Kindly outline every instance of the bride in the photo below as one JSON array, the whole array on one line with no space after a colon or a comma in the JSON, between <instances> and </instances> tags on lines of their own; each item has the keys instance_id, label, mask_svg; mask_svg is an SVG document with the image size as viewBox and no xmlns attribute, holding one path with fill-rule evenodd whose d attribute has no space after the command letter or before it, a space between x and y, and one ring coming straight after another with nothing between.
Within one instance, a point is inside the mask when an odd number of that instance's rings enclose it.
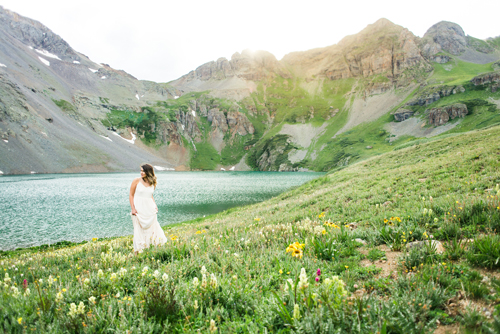
<instances>
[{"instance_id":1,"label":"bride","mask_svg":"<svg viewBox=\"0 0 500 334\"><path fill-rule=\"evenodd\" d=\"M132 182L129 197L131 208L132 221L134 226L133 247L136 254L140 252L145 248L148 248L151 244L156 245L161 245L168 241L157 219L157 215L158 209L153 197L153 193L157 184L157 179L155 175L153 167L149 164L143 164L141 167L141 177L135 178Z\"/></svg>"}]
</instances>

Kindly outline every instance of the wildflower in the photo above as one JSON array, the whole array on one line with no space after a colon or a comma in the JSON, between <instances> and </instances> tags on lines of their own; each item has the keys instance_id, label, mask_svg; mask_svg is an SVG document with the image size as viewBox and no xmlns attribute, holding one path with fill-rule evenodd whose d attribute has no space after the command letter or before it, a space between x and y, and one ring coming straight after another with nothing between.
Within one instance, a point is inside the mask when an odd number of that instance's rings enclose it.
<instances>
[{"instance_id":1,"label":"wildflower","mask_svg":"<svg viewBox=\"0 0 500 334\"><path fill-rule=\"evenodd\" d=\"M115 296L115 298L120 298L120 293L118 292Z\"/></svg>"},{"instance_id":2,"label":"wildflower","mask_svg":"<svg viewBox=\"0 0 500 334\"><path fill-rule=\"evenodd\" d=\"M194 308L195 310L199 308L198 303L198 302L196 299L194 302Z\"/></svg>"},{"instance_id":3,"label":"wildflower","mask_svg":"<svg viewBox=\"0 0 500 334\"><path fill-rule=\"evenodd\" d=\"M24 294L24 296L29 296L30 294L30 289L28 288L26 288Z\"/></svg>"},{"instance_id":4,"label":"wildflower","mask_svg":"<svg viewBox=\"0 0 500 334\"><path fill-rule=\"evenodd\" d=\"M210 285L214 288L218 287L217 286L217 280L216 276L212 273L210 276Z\"/></svg>"},{"instance_id":5,"label":"wildflower","mask_svg":"<svg viewBox=\"0 0 500 334\"><path fill-rule=\"evenodd\" d=\"M92 297L89 297L89 302L93 304L97 303L96 302L96 298L94 296L90 296Z\"/></svg>"},{"instance_id":6,"label":"wildflower","mask_svg":"<svg viewBox=\"0 0 500 334\"><path fill-rule=\"evenodd\" d=\"M23 318L21 317L17 319L17 321L21 326Z\"/></svg>"},{"instance_id":7,"label":"wildflower","mask_svg":"<svg viewBox=\"0 0 500 334\"><path fill-rule=\"evenodd\" d=\"M202 281L201 286L202 288L206 288L207 284L206 275L204 274L202 274Z\"/></svg>"},{"instance_id":8,"label":"wildflower","mask_svg":"<svg viewBox=\"0 0 500 334\"><path fill-rule=\"evenodd\" d=\"M237 275L233 275L232 277L235 281L236 280L238 279Z\"/></svg>"},{"instance_id":9,"label":"wildflower","mask_svg":"<svg viewBox=\"0 0 500 334\"><path fill-rule=\"evenodd\" d=\"M318 275L315 279L316 282L319 282L320 279Z\"/></svg>"},{"instance_id":10,"label":"wildflower","mask_svg":"<svg viewBox=\"0 0 500 334\"><path fill-rule=\"evenodd\" d=\"M165 272L162 276L162 280L165 281L167 281L169 277Z\"/></svg>"},{"instance_id":11,"label":"wildflower","mask_svg":"<svg viewBox=\"0 0 500 334\"><path fill-rule=\"evenodd\" d=\"M433 210L431 209L428 210L428 214L430 217L433 213Z\"/></svg>"},{"instance_id":12,"label":"wildflower","mask_svg":"<svg viewBox=\"0 0 500 334\"><path fill-rule=\"evenodd\" d=\"M116 273L112 273L110 277L110 280L115 280L117 277Z\"/></svg>"},{"instance_id":13,"label":"wildflower","mask_svg":"<svg viewBox=\"0 0 500 334\"><path fill-rule=\"evenodd\" d=\"M55 297L56 302L62 302L63 298L62 292L58 292L56 295L56 299Z\"/></svg>"},{"instance_id":14,"label":"wildflower","mask_svg":"<svg viewBox=\"0 0 500 334\"><path fill-rule=\"evenodd\" d=\"M293 315L293 319L298 320L301 318L300 313L299 305L297 304L294 305Z\"/></svg>"},{"instance_id":15,"label":"wildflower","mask_svg":"<svg viewBox=\"0 0 500 334\"><path fill-rule=\"evenodd\" d=\"M291 288L293 291L294 287L293 280L289 278L289 279L286 280L286 283L284 287L284 291L287 292L289 288L289 284Z\"/></svg>"},{"instance_id":16,"label":"wildflower","mask_svg":"<svg viewBox=\"0 0 500 334\"><path fill-rule=\"evenodd\" d=\"M423 210L423 214L426 215L428 211L427 208L424 208Z\"/></svg>"},{"instance_id":17,"label":"wildflower","mask_svg":"<svg viewBox=\"0 0 500 334\"><path fill-rule=\"evenodd\" d=\"M153 274L153 276L157 279L159 279L160 275L160 272L157 270L155 270Z\"/></svg>"},{"instance_id":18,"label":"wildflower","mask_svg":"<svg viewBox=\"0 0 500 334\"><path fill-rule=\"evenodd\" d=\"M317 272L317 276L320 276L321 275L321 271L318 267Z\"/></svg>"},{"instance_id":19,"label":"wildflower","mask_svg":"<svg viewBox=\"0 0 500 334\"><path fill-rule=\"evenodd\" d=\"M279 273L279 274L283 274L283 272L280 268Z\"/></svg>"},{"instance_id":20,"label":"wildflower","mask_svg":"<svg viewBox=\"0 0 500 334\"><path fill-rule=\"evenodd\" d=\"M346 270L350 267L346 265L345 265Z\"/></svg>"},{"instance_id":21,"label":"wildflower","mask_svg":"<svg viewBox=\"0 0 500 334\"><path fill-rule=\"evenodd\" d=\"M48 280L49 288L53 283L54 282L53 279L52 275L49 275Z\"/></svg>"},{"instance_id":22,"label":"wildflower","mask_svg":"<svg viewBox=\"0 0 500 334\"><path fill-rule=\"evenodd\" d=\"M12 296L15 298L17 298L18 297L20 293L17 287L13 286L11 288L12 292Z\"/></svg>"},{"instance_id":23,"label":"wildflower","mask_svg":"<svg viewBox=\"0 0 500 334\"><path fill-rule=\"evenodd\" d=\"M68 314L70 317L75 317L77 314L77 308L75 303L71 303L70 306L70 312L69 310Z\"/></svg>"},{"instance_id":24,"label":"wildflower","mask_svg":"<svg viewBox=\"0 0 500 334\"><path fill-rule=\"evenodd\" d=\"M212 334L214 332L217 331L217 327L215 326L215 322L212 318L210 321L210 325L209 329Z\"/></svg>"},{"instance_id":25,"label":"wildflower","mask_svg":"<svg viewBox=\"0 0 500 334\"><path fill-rule=\"evenodd\" d=\"M7 284L11 282L11 278L10 278L8 273L5 273L4 282Z\"/></svg>"},{"instance_id":26,"label":"wildflower","mask_svg":"<svg viewBox=\"0 0 500 334\"><path fill-rule=\"evenodd\" d=\"M23 282L23 288L26 290L28 286L28 283L26 279L24 279Z\"/></svg>"},{"instance_id":27,"label":"wildflower","mask_svg":"<svg viewBox=\"0 0 500 334\"><path fill-rule=\"evenodd\" d=\"M172 241L174 241L178 240L178 237L174 235L172 235L171 238Z\"/></svg>"},{"instance_id":28,"label":"wildflower","mask_svg":"<svg viewBox=\"0 0 500 334\"><path fill-rule=\"evenodd\" d=\"M97 238L92 238L92 241L95 242L99 239Z\"/></svg>"},{"instance_id":29,"label":"wildflower","mask_svg":"<svg viewBox=\"0 0 500 334\"><path fill-rule=\"evenodd\" d=\"M102 278L104 275L104 274L102 270L103 269L99 269L98 273L98 277Z\"/></svg>"},{"instance_id":30,"label":"wildflower","mask_svg":"<svg viewBox=\"0 0 500 334\"><path fill-rule=\"evenodd\" d=\"M194 277L193 280L193 285L196 287L198 287L199 283L199 281L197 277Z\"/></svg>"},{"instance_id":31,"label":"wildflower","mask_svg":"<svg viewBox=\"0 0 500 334\"><path fill-rule=\"evenodd\" d=\"M307 275L305 269L306 268L302 268L299 277L299 281L298 285L299 289L304 289L308 287L308 280Z\"/></svg>"},{"instance_id":32,"label":"wildflower","mask_svg":"<svg viewBox=\"0 0 500 334\"><path fill-rule=\"evenodd\" d=\"M86 285L89 285L90 281L90 279L89 278L85 278L83 282L85 286Z\"/></svg>"},{"instance_id":33,"label":"wildflower","mask_svg":"<svg viewBox=\"0 0 500 334\"><path fill-rule=\"evenodd\" d=\"M119 272L119 276L124 276L127 272L128 271L124 268L121 268Z\"/></svg>"},{"instance_id":34,"label":"wildflower","mask_svg":"<svg viewBox=\"0 0 500 334\"><path fill-rule=\"evenodd\" d=\"M434 218L434 222L437 223L438 222L438 218Z\"/></svg>"},{"instance_id":35,"label":"wildflower","mask_svg":"<svg viewBox=\"0 0 500 334\"><path fill-rule=\"evenodd\" d=\"M254 218L254 221L259 222L261 219L262 218Z\"/></svg>"},{"instance_id":36,"label":"wildflower","mask_svg":"<svg viewBox=\"0 0 500 334\"><path fill-rule=\"evenodd\" d=\"M205 267L206 266L202 266L201 273L202 275L207 273L207 271Z\"/></svg>"}]
</instances>

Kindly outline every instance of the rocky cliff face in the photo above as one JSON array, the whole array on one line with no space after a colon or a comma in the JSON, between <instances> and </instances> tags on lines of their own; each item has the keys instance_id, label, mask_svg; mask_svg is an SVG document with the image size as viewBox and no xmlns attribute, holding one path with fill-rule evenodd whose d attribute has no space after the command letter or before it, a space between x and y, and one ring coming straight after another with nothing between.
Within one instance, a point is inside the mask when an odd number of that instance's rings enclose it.
<instances>
[{"instance_id":1,"label":"rocky cliff face","mask_svg":"<svg viewBox=\"0 0 500 334\"><path fill-rule=\"evenodd\" d=\"M442 21L429 28L422 38L421 46L424 53L429 56L434 55L442 51L448 52L454 55L459 55L465 51L467 47L467 40L463 29L457 24L450 22Z\"/></svg>"},{"instance_id":2,"label":"rocky cliff face","mask_svg":"<svg viewBox=\"0 0 500 334\"><path fill-rule=\"evenodd\" d=\"M414 98L405 105L411 106L415 105L424 106L428 105L437 101L441 98L452 94L456 94L465 92L465 88L461 85L453 86L449 86L443 85L445 86L438 86L427 88L421 92Z\"/></svg>"},{"instance_id":3,"label":"rocky cliff face","mask_svg":"<svg viewBox=\"0 0 500 334\"><path fill-rule=\"evenodd\" d=\"M174 87L188 88L191 82L198 81L202 81L240 79L247 81L258 81L268 77L272 77L278 75L284 77L290 77L290 73L286 69L272 54L266 51L257 51L253 52L249 50L244 50L241 54L237 52L228 60L225 58L220 58L216 61L205 63L194 70L171 83Z\"/></svg>"},{"instance_id":4,"label":"rocky cliff face","mask_svg":"<svg viewBox=\"0 0 500 334\"><path fill-rule=\"evenodd\" d=\"M417 68L429 72L431 68L423 58L417 44L417 38L408 30L385 19L381 19L355 35L347 37L337 44L329 47L302 52L296 52L286 55L282 61L293 68L297 72L307 77L320 76L326 77L331 80L356 77L367 77L378 74L382 74L402 85L404 81L403 74L408 68Z\"/></svg>"},{"instance_id":5,"label":"rocky cliff face","mask_svg":"<svg viewBox=\"0 0 500 334\"><path fill-rule=\"evenodd\" d=\"M440 108L433 108L429 110L429 123L436 126L443 125L450 120L458 117L462 118L468 114L467 105L458 103L448 106Z\"/></svg>"},{"instance_id":6,"label":"rocky cliff face","mask_svg":"<svg viewBox=\"0 0 500 334\"><path fill-rule=\"evenodd\" d=\"M483 85L491 83L496 83L500 82L500 71L495 72L486 73L475 77L470 81L476 86L479 85Z\"/></svg>"}]
</instances>

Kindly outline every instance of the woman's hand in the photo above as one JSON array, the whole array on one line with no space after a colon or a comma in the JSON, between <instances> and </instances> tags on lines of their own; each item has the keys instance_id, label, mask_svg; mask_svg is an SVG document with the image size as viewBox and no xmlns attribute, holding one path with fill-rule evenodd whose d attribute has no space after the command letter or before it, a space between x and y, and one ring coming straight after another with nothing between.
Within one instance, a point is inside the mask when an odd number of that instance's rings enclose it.
<instances>
[{"instance_id":1,"label":"woman's hand","mask_svg":"<svg viewBox=\"0 0 500 334\"><path fill-rule=\"evenodd\" d=\"M132 208L131 214L135 216L136 214L137 216L137 212L135 208L133 210Z\"/></svg>"}]
</instances>

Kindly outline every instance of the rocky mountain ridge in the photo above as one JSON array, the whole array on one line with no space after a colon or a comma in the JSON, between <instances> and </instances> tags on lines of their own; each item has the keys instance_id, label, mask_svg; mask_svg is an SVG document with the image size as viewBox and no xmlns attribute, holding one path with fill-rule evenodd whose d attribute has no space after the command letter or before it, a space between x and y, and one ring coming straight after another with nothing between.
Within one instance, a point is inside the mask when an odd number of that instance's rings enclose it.
<instances>
[{"instance_id":1,"label":"rocky mountain ridge","mask_svg":"<svg viewBox=\"0 0 500 334\"><path fill-rule=\"evenodd\" d=\"M178 79L166 84L138 80L128 73L105 64L98 64L71 48L64 40L41 23L0 8L0 168L1 173L123 171L135 170L140 163L148 160L160 169L195 170L215 169L288 171L313 169L322 170L345 165L367 155L352 148L364 142L366 131L354 138L353 131L389 114L396 123L391 128L395 133L424 113L432 126L456 122L453 118L466 119L473 109L483 106L492 109L493 104L484 100L466 103L467 113L460 108L437 105L476 89L486 89L494 95L498 88L498 72L474 76L473 82L463 81L457 84L430 84L439 69L450 71L472 58L472 64L492 63L491 70L495 70L500 54L496 39L482 41L466 35L457 24L442 21L431 28L421 39L404 28L382 18L359 33L345 38L337 45L289 54L279 61L269 52L248 50L204 64ZM389 136L363 146L385 150L394 142L393 134L381 129L373 132ZM420 132L411 129L413 136L421 136Z\"/></svg>"}]
</instances>

